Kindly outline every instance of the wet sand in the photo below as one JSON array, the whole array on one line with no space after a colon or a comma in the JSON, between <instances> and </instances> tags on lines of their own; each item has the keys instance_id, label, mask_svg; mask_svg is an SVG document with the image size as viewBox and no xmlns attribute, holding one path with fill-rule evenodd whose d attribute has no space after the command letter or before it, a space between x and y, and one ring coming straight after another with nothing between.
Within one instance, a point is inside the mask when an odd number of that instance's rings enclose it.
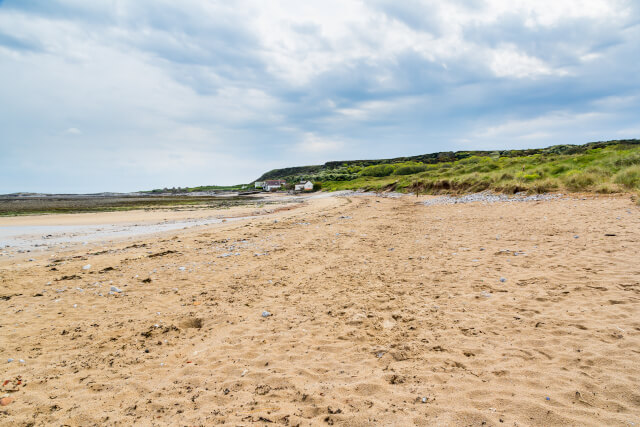
<instances>
[{"instance_id":1,"label":"wet sand","mask_svg":"<svg viewBox=\"0 0 640 427\"><path fill-rule=\"evenodd\" d=\"M40 254L55 251L68 250L79 244L87 245L106 244L111 241L136 238L145 235L208 225L264 215L283 210L295 209L305 198L298 199L285 196L271 200L269 204L257 203L253 206L221 208L184 207L120 212L57 214L4 217L0 217L0 259L27 259L36 257Z\"/></svg>"},{"instance_id":2,"label":"wet sand","mask_svg":"<svg viewBox=\"0 0 640 427\"><path fill-rule=\"evenodd\" d=\"M313 199L294 209L241 220L111 242L101 249L81 247L31 262L0 260L0 369L6 406L0 407L0 424L139 425L283 424L288 425L631 425L640 423L640 209L625 196L509 203L424 206L424 198L357 196Z\"/></svg>"}]
</instances>

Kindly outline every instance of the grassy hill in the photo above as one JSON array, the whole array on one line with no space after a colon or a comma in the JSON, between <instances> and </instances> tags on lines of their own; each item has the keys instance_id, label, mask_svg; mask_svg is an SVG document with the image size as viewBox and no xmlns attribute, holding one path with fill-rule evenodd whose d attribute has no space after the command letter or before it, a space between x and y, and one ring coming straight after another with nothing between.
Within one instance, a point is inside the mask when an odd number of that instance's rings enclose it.
<instances>
[{"instance_id":1,"label":"grassy hill","mask_svg":"<svg viewBox=\"0 0 640 427\"><path fill-rule=\"evenodd\" d=\"M321 183L324 190L350 189L412 191L427 193L451 193L483 191L488 189L508 193L523 191L536 192L559 191L589 191L607 193L626 191L640 191L640 139L588 143L583 145L558 145L540 149L514 150L444 152L389 159L328 162L323 165L317 165L276 169L263 174L257 181L268 179L285 179L290 182L298 181L303 179Z\"/></svg>"}]
</instances>

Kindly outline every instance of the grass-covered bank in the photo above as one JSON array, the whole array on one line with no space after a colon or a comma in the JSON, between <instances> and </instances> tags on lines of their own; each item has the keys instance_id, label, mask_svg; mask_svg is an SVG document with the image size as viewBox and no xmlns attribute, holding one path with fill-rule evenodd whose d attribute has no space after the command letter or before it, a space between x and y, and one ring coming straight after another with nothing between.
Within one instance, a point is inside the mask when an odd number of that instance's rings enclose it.
<instances>
[{"instance_id":1,"label":"grass-covered bank","mask_svg":"<svg viewBox=\"0 0 640 427\"><path fill-rule=\"evenodd\" d=\"M622 143L599 148L588 149L581 153L571 154L559 154L549 153L512 157L502 156L498 153L488 156L472 156L459 160L430 164L418 162L408 162L367 166L358 171L358 177L350 180L330 180L322 182L323 190L361 189L370 191L385 190L421 192L426 194L463 193L491 190L504 193L514 193L524 191L538 193L557 191L609 193L624 192L640 192L640 145Z\"/></svg>"}]
</instances>

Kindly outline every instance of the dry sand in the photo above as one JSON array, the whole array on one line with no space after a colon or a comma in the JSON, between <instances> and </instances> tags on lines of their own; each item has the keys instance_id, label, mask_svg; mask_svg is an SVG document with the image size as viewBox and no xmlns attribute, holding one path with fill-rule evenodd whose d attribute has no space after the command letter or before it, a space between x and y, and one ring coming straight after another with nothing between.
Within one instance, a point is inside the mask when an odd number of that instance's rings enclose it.
<instances>
[{"instance_id":1,"label":"dry sand","mask_svg":"<svg viewBox=\"0 0 640 427\"><path fill-rule=\"evenodd\" d=\"M639 425L640 413L640 209L625 196L539 202L424 206L409 197L395 199L357 196L311 200L299 208L252 219L142 238L136 243L113 242L104 252L79 248L59 260L0 264L0 374L5 406L0 406L0 425L192 425L274 423L293 425ZM108 294L112 285L125 292Z\"/></svg>"}]
</instances>

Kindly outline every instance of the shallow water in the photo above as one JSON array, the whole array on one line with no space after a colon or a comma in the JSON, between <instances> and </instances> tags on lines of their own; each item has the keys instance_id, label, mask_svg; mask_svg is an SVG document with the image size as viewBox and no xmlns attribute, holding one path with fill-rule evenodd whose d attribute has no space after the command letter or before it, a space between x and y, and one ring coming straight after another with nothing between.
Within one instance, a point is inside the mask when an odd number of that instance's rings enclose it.
<instances>
[{"instance_id":1,"label":"shallow water","mask_svg":"<svg viewBox=\"0 0 640 427\"><path fill-rule=\"evenodd\" d=\"M67 245L82 243L92 243L124 238L128 238L148 234L189 228L200 226L240 220L247 217L238 217L236 218L211 218L170 221L148 224L120 224L33 226L0 226L0 249L18 252L36 251L63 247Z\"/></svg>"},{"instance_id":2,"label":"shallow water","mask_svg":"<svg viewBox=\"0 0 640 427\"><path fill-rule=\"evenodd\" d=\"M238 217L234 218L208 218L190 219L139 224L132 223L128 224L66 225L28 226L0 226L0 256L12 257L14 253L37 252L54 249L62 249L67 246L85 243L105 243L110 240L131 238L153 233L164 232L220 223L224 221L230 222L250 218L248 217ZM302 196L284 196L279 200L283 202L351 195L358 195L350 190L331 193L318 193Z\"/></svg>"}]
</instances>

